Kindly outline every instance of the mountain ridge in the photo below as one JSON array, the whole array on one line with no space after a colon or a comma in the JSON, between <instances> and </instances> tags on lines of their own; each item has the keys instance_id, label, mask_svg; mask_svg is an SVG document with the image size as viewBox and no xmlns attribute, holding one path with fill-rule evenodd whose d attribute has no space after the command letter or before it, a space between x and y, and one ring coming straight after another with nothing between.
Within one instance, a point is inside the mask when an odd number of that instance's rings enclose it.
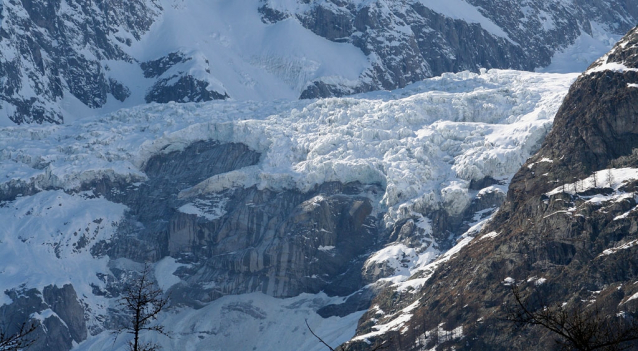
<instances>
[{"instance_id":1,"label":"mountain ridge","mask_svg":"<svg viewBox=\"0 0 638 351\"><path fill-rule=\"evenodd\" d=\"M133 2L98 1L91 5L73 0L15 2L6 0L2 6L2 50L0 66L6 81L0 93L0 123L57 123L152 102L198 102L219 99L251 100L312 98L347 95L383 89L392 90L446 72L477 71L481 68L510 68L528 70L549 66L555 54L569 55L570 44L603 50L625 32L638 16L638 7L628 3L591 1L568 4L512 0L502 3L455 0L454 6L428 1L321 1L317 2L264 0L233 4L218 2L161 0L137 0ZM144 66L165 65L161 75L150 75ZM572 64L588 57L563 58Z\"/></svg>"}]
</instances>

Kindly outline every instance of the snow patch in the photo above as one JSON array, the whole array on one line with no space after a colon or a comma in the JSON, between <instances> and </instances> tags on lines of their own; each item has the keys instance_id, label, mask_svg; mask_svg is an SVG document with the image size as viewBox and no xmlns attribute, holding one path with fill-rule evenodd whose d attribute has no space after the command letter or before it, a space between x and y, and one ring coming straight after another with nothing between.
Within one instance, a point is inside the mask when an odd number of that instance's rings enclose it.
<instances>
[{"instance_id":1,"label":"snow patch","mask_svg":"<svg viewBox=\"0 0 638 351\"><path fill-rule=\"evenodd\" d=\"M335 249L335 246L319 246L318 250L322 251L327 252L331 251Z\"/></svg>"},{"instance_id":2,"label":"snow patch","mask_svg":"<svg viewBox=\"0 0 638 351\"><path fill-rule=\"evenodd\" d=\"M178 208L178 211L182 213L196 215L196 216L205 218L207 220L212 221L220 218L226 214L225 207L228 200L227 198L219 198L214 200L212 199L197 199Z\"/></svg>"},{"instance_id":3,"label":"snow patch","mask_svg":"<svg viewBox=\"0 0 638 351\"><path fill-rule=\"evenodd\" d=\"M491 239L496 237L500 234L498 232L492 231L480 237L480 240L489 239Z\"/></svg>"},{"instance_id":4,"label":"snow patch","mask_svg":"<svg viewBox=\"0 0 638 351\"><path fill-rule=\"evenodd\" d=\"M634 168L619 168L617 169L609 169L598 171L586 178L573 183L567 183L556 188L545 194L549 196L565 192L573 195L579 192L582 192L596 188L602 188L606 187L611 188L617 191L620 187L628 182L638 179L638 169Z\"/></svg>"},{"instance_id":5,"label":"snow patch","mask_svg":"<svg viewBox=\"0 0 638 351\"><path fill-rule=\"evenodd\" d=\"M637 245L638 245L638 240L633 240L622 245L612 248L604 250L598 257L611 255L623 250L629 249Z\"/></svg>"},{"instance_id":6,"label":"snow patch","mask_svg":"<svg viewBox=\"0 0 638 351\"><path fill-rule=\"evenodd\" d=\"M459 19L469 23L479 23L483 29L494 35L511 41L509 37L505 31L491 20L479 12L478 8L463 0L448 0L444 1L436 0L419 0L419 2L432 10L452 19Z\"/></svg>"},{"instance_id":7,"label":"snow patch","mask_svg":"<svg viewBox=\"0 0 638 351\"><path fill-rule=\"evenodd\" d=\"M542 68L536 68L537 72L569 73L570 72L583 72L595 61L610 51L614 45L621 39L622 35L617 35L610 32L601 25L591 21L592 29L592 35L583 31L574 43L555 53L549 66Z\"/></svg>"},{"instance_id":8,"label":"snow patch","mask_svg":"<svg viewBox=\"0 0 638 351\"><path fill-rule=\"evenodd\" d=\"M165 292L172 286L181 282L180 278L174 275L174 273L179 267L186 266L185 264L177 263L173 257L166 257L156 263L154 269L154 274L160 288Z\"/></svg>"}]
</instances>

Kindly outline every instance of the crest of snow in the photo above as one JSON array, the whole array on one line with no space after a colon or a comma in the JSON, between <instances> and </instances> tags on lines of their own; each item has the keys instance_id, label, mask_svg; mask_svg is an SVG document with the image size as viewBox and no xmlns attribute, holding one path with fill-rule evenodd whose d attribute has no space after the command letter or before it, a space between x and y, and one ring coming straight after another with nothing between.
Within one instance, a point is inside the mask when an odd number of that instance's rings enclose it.
<instances>
[{"instance_id":1,"label":"crest of snow","mask_svg":"<svg viewBox=\"0 0 638 351\"><path fill-rule=\"evenodd\" d=\"M326 252L330 251L335 249L335 246L319 246L318 250Z\"/></svg>"},{"instance_id":2,"label":"crest of snow","mask_svg":"<svg viewBox=\"0 0 638 351\"><path fill-rule=\"evenodd\" d=\"M553 163L553 160L552 160L548 158L542 158L541 160L537 162L538 163ZM533 167L536 163L528 164L528 169L532 169Z\"/></svg>"},{"instance_id":3,"label":"crest of snow","mask_svg":"<svg viewBox=\"0 0 638 351\"><path fill-rule=\"evenodd\" d=\"M500 234L498 232L492 231L480 237L480 240L489 239L491 239L496 237Z\"/></svg>"},{"instance_id":4,"label":"crest of snow","mask_svg":"<svg viewBox=\"0 0 638 351\"><path fill-rule=\"evenodd\" d=\"M631 213L637 210L638 210L638 206L636 206L624 213L615 217L614 220L619 220L627 218ZM634 201L638 202L638 196L634 196Z\"/></svg>"},{"instance_id":5,"label":"crest of snow","mask_svg":"<svg viewBox=\"0 0 638 351\"><path fill-rule=\"evenodd\" d=\"M528 279L527 282L534 282L535 287L536 286L539 286L545 283L547 280L546 278L542 278L532 277Z\"/></svg>"},{"instance_id":6,"label":"crest of snow","mask_svg":"<svg viewBox=\"0 0 638 351\"><path fill-rule=\"evenodd\" d=\"M635 294L634 294L631 296L625 301L622 303L626 303L632 300L638 299L638 293L637 293Z\"/></svg>"},{"instance_id":7,"label":"crest of snow","mask_svg":"<svg viewBox=\"0 0 638 351\"><path fill-rule=\"evenodd\" d=\"M627 86L631 88L638 88L638 84L632 83L628 83Z\"/></svg>"},{"instance_id":8,"label":"crest of snow","mask_svg":"<svg viewBox=\"0 0 638 351\"><path fill-rule=\"evenodd\" d=\"M60 322L66 326L66 323L61 319L60 319L58 315L50 309L45 309L45 310L31 314L30 318L32 318L40 322L40 323L44 323L45 320L51 317L55 317L59 319Z\"/></svg>"},{"instance_id":9,"label":"crest of snow","mask_svg":"<svg viewBox=\"0 0 638 351\"><path fill-rule=\"evenodd\" d=\"M260 293L225 296L200 309L184 308L161 314L159 321L169 332L180 337L169 338L155 333L147 333L142 336L143 342L156 342L165 350L183 350L187 351L206 350L248 350L271 351L296 351L300 350L321 351L326 348L307 331L305 319L314 332L321 336L324 341L331 345L339 345L349 340L355 333L358 321L365 311L358 312L342 317L321 318L316 312L319 308L332 303L342 303L341 299L331 298L322 293L314 295L305 294L295 297L283 299L274 298ZM80 351L101 351L126 349L129 338L121 336L114 341L114 336L109 330L96 336L90 337L73 349Z\"/></svg>"},{"instance_id":10,"label":"crest of snow","mask_svg":"<svg viewBox=\"0 0 638 351\"><path fill-rule=\"evenodd\" d=\"M372 328L373 331L356 337L351 340L356 341L362 340L367 341L367 339L377 336L382 335L390 331L400 330L411 318L413 314L410 312L420 305L418 300L413 303L407 307L398 312L393 316L390 317L387 323L374 325Z\"/></svg>"},{"instance_id":11,"label":"crest of snow","mask_svg":"<svg viewBox=\"0 0 638 351\"><path fill-rule=\"evenodd\" d=\"M599 256L606 256L614 254L622 250L628 249L638 245L638 240L633 240L622 245L612 248L604 250Z\"/></svg>"},{"instance_id":12,"label":"crest of snow","mask_svg":"<svg viewBox=\"0 0 638 351\"><path fill-rule=\"evenodd\" d=\"M477 23L481 25L481 27L493 35L507 39L511 41L506 32L492 21L479 12L478 8L463 0L448 0L444 1L436 0L419 0L417 1L434 11L454 19L460 19L469 23Z\"/></svg>"},{"instance_id":13,"label":"crest of snow","mask_svg":"<svg viewBox=\"0 0 638 351\"><path fill-rule=\"evenodd\" d=\"M220 218L226 213L225 208L227 202L227 198L222 198L215 200L207 199L205 200L201 199L197 199L180 207L178 211L182 213L195 215L199 217L202 217L210 221Z\"/></svg>"},{"instance_id":14,"label":"crest of snow","mask_svg":"<svg viewBox=\"0 0 638 351\"><path fill-rule=\"evenodd\" d=\"M619 168L617 169L609 169L598 171L586 178L580 181L559 186L546 194L549 196L565 192L570 194L574 194L577 192L583 192L597 187L602 188L606 187L611 188L617 191L622 185L630 181L638 179L638 169L634 168Z\"/></svg>"},{"instance_id":15,"label":"crest of snow","mask_svg":"<svg viewBox=\"0 0 638 351\"><path fill-rule=\"evenodd\" d=\"M634 198L634 195L630 193L616 192L616 193L609 195L596 194L596 195L588 197L582 197L587 199L587 203L599 204L610 201L619 202L623 201L627 199Z\"/></svg>"},{"instance_id":16,"label":"crest of snow","mask_svg":"<svg viewBox=\"0 0 638 351\"><path fill-rule=\"evenodd\" d=\"M166 292L169 288L181 281L181 279L173 274L180 267L185 266L185 264L177 263L173 257L168 256L157 262L154 267L154 276L157 281L159 286L162 290Z\"/></svg>"},{"instance_id":17,"label":"crest of snow","mask_svg":"<svg viewBox=\"0 0 638 351\"><path fill-rule=\"evenodd\" d=\"M623 72L632 71L638 71L638 69L626 67L623 63L615 62L609 62L602 64L592 68L586 71L585 73L588 74L605 71Z\"/></svg>"},{"instance_id":18,"label":"crest of snow","mask_svg":"<svg viewBox=\"0 0 638 351\"><path fill-rule=\"evenodd\" d=\"M511 277L506 277L503 282L503 284L507 286L515 284L515 280Z\"/></svg>"}]
</instances>

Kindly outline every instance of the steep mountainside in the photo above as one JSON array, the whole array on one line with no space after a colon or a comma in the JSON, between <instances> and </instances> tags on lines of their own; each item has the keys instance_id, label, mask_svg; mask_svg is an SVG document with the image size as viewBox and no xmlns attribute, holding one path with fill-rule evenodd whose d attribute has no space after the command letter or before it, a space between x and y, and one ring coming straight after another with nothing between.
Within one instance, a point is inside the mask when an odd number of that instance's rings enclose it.
<instances>
[{"instance_id":1,"label":"steep mountainside","mask_svg":"<svg viewBox=\"0 0 638 351\"><path fill-rule=\"evenodd\" d=\"M638 5L632 1L543 1L513 0L495 2L479 0L432 1L428 0L315 1L250 0L241 2L192 0L79 1L75 0L3 0L0 4L0 123L60 123L82 117L153 102L197 102L221 99L257 100L290 99L337 96L382 89L395 89L442 73L483 68L508 68L530 70L540 67L571 72L581 70L609 47L637 21Z\"/></svg>"},{"instance_id":2,"label":"steep mountainside","mask_svg":"<svg viewBox=\"0 0 638 351\"><path fill-rule=\"evenodd\" d=\"M635 315L638 295L638 263L635 258L638 239L638 153L638 27L635 27L608 53L589 67L572 86L556 117L553 128L539 152L529 159L512 179L505 203L474 239L460 242L454 256L448 255L441 261L414 275L411 280L420 282L423 288L409 289L398 287L386 290L373 302L373 306L360 323L356 340L388 338L396 350L417 350L438 348L507 350L516 349L549 349L554 346L553 336L541 329L528 328L513 334L504 331L512 327L503 321L505 304L512 303L511 283L519 284L524 297L539 290L547 303L565 303L566 309L597 305L603 315ZM358 342L356 349L367 349L367 344Z\"/></svg>"}]
</instances>

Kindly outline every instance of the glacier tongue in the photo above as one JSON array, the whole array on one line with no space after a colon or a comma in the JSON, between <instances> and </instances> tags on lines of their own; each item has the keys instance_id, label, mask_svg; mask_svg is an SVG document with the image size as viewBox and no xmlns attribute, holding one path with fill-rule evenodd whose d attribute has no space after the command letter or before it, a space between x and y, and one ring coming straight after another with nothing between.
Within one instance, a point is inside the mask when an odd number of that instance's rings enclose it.
<instances>
[{"instance_id":1,"label":"glacier tongue","mask_svg":"<svg viewBox=\"0 0 638 351\"><path fill-rule=\"evenodd\" d=\"M113 114L60 127L2 128L0 164L6 177L0 182L0 189L14 182L30 183L41 189L54 188L73 189L99 176L142 180L146 176L139 170L153 154L179 150L198 140L242 143L263 154L258 166L216 176L212 190L218 191L239 185L273 189L295 188L306 191L317 185L330 181L376 183L386 187L382 205L390 209L390 222L400 218L401 207L434 208L439 201L449 202L452 212L461 210L467 201L469 181L488 177L505 180L524 162L551 127L552 119L569 85L577 75L543 74L493 70L481 74L461 73L444 75L394 92L366 94L349 98L336 98L314 101L274 102L216 102L201 104L183 104L152 105L119 111ZM200 193L207 191L206 183L194 188ZM451 191L457 183L461 191Z\"/></svg>"}]
</instances>

